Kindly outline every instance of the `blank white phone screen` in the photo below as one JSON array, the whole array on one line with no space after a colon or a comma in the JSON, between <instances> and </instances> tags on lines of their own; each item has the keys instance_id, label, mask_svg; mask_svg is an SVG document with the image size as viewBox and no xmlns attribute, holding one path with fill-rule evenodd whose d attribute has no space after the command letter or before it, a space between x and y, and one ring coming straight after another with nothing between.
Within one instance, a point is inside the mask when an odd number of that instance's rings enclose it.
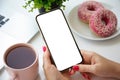
<instances>
[{"instance_id":1,"label":"blank white phone screen","mask_svg":"<svg viewBox=\"0 0 120 80\"><path fill-rule=\"evenodd\" d=\"M40 29L42 32L46 42L51 54L56 66L59 71L61 71L73 66L74 65L75 65L82 62L82 57L81 57L79 49L78 49L73 37L71 34L71 33L65 19L63 14L61 10L59 9L53 11L37 16L37 21L39 25Z\"/></svg>"}]
</instances>

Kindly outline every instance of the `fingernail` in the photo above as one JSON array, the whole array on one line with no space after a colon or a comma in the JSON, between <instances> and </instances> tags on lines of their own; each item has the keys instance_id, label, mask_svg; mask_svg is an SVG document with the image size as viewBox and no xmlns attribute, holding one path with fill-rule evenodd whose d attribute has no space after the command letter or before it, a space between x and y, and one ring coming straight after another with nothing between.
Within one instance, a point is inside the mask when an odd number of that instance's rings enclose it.
<instances>
[{"instance_id":1,"label":"fingernail","mask_svg":"<svg viewBox=\"0 0 120 80\"><path fill-rule=\"evenodd\" d=\"M43 46L43 52L47 51L46 50L46 46Z\"/></svg>"},{"instance_id":2,"label":"fingernail","mask_svg":"<svg viewBox=\"0 0 120 80\"><path fill-rule=\"evenodd\" d=\"M79 66L74 66L71 68L75 71L79 71Z\"/></svg>"},{"instance_id":3,"label":"fingernail","mask_svg":"<svg viewBox=\"0 0 120 80\"><path fill-rule=\"evenodd\" d=\"M89 76L85 73L82 74L82 75L85 79L90 80L91 80L90 77L91 76Z\"/></svg>"}]
</instances>

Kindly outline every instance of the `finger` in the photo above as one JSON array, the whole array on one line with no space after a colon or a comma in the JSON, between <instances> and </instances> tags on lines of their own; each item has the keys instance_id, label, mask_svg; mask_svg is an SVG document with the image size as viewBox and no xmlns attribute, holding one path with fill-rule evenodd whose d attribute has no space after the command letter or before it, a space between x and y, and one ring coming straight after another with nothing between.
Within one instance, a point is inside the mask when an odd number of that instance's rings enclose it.
<instances>
[{"instance_id":1,"label":"finger","mask_svg":"<svg viewBox=\"0 0 120 80\"><path fill-rule=\"evenodd\" d=\"M85 72L94 73L94 65L87 65L82 64L78 65L79 67L79 72Z\"/></svg>"},{"instance_id":2,"label":"finger","mask_svg":"<svg viewBox=\"0 0 120 80\"><path fill-rule=\"evenodd\" d=\"M75 72L71 67L69 70L69 74L71 75L75 74Z\"/></svg>"},{"instance_id":3,"label":"finger","mask_svg":"<svg viewBox=\"0 0 120 80\"><path fill-rule=\"evenodd\" d=\"M86 64L90 64L92 59L93 55L94 52L83 50L81 50L81 53L83 57L85 65Z\"/></svg>"},{"instance_id":4,"label":"finger","mask_svg":"<svg viewBox=\"0 0 120 80\"><path fill-rule=\"evenodd\" d=\"M86 72L93 73L94 71L94 65L90 65L82 64L78 64L80 65L76 65L72 67L72 70L82 72Z\"/></svg>"},{"instance_id":5,"label":"finger","mask_svg":"<svg viewBox=\"0 0 120 80\"><path fill-rule=\"evenodd\" d=\"M44 52L43 59L43 64L44 66L52 64L51 63L50 58L50 54L47 48L46 49Z\"/></svg>"}]
</instances>

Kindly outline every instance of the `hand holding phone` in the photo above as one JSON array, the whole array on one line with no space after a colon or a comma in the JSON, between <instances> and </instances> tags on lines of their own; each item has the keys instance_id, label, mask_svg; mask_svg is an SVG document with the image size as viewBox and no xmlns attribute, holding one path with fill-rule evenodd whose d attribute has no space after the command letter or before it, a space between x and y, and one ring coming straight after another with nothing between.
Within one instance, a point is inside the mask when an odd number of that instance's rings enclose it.
<instances>
[{"instance_id":1,"label":"hand holding phone","mask_svg":"<svg viewBox=\"0 0 120 80\"><path fill-rule=\"evenodd\" d=\"M49 51L50 51L52 58L55 64L55 65L59 71L62 71L82 62L82 57L80 51L73 35L71 30L69 26L61 9L57 9L52 11L51 11L47 13L41 14L36 17L36 20L39 26L39 28L43 36L45 42L47 46Z\"/></svg>"}]
</instances>

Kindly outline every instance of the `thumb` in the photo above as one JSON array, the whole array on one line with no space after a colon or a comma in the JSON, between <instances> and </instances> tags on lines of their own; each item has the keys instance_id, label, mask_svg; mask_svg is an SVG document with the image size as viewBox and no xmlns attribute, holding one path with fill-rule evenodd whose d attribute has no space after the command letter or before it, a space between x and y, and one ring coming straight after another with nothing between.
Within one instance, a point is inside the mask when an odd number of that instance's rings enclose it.
<instances>
[{"instance_id":1,"label":"thumb","mask_svg":"<svg viewBox=\"0 0 120 80\"><path fill-rule=\"evenodd\" d=\"M51 64L50 58L50 54L47 48L45 47L43 48L46 48L42 51L44 51L43 60L43 65L46 66Z\"/></svg>"},{"instance_id":2,"label":"thumb","mask_svg":"<svg viewBox=\"0 0 120 80\"><path fill-rule=\"evenodd\" d=\"M92 65L80 64L81 65L77 65L73 66L73 70L76 70L77 67L78 70L76 71L83 72L88 72L93 73L94 69L94 66Z\"/></svg>"}]
</instances>

